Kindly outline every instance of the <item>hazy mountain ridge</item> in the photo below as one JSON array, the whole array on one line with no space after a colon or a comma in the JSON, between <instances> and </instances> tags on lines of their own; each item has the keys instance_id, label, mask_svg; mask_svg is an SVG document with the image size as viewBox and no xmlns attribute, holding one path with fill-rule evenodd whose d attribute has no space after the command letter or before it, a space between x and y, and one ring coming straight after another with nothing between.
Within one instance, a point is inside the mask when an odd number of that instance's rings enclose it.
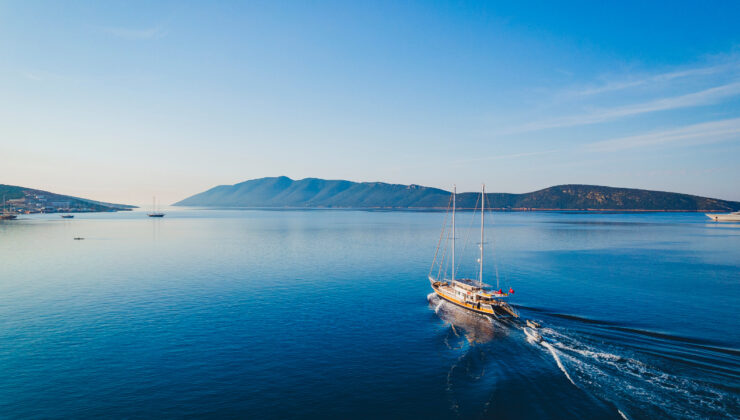
<instances>
[{"instance_id":1,"label":"hazy mountain ridge","mask_svg":"<svg viewBox=\"0 0 740 420\"><path fill-rule=\"evenodd\" d=\"M61 207L57 204L66 203L63 210L76 211L88 211L97 212L131 210L137 206L135 206L102 202L88 199L64 195L36 189L10 185L0 184L0 200L3 196L7 201L7 207L15 211L19 210L24 211L56 211Z\"/></svg>"},{"instance_id":2,"label":"hazy mountain ridge","mask_svg":"<svg viewBox=\"0 0 740 420\"><path fill-rule=\"evenodd\" d=\"M451 192L436 188L413 185L390 184L379 182L355 182L343 180L327 180L315 178L295 180L282 176L250 180L233 185L218 186L175 203L177 206L232 207L312 208L447 208ZM487 205L497 209L612 210L680 211L729 211L740 210L740 202L736 202L669 192L587 185L559 185L528 193L519 194L505 193L487 193ZM457 203L460 208L473 208L479 200L478 192L458 193Z\"/></svg>"}]
</instances>

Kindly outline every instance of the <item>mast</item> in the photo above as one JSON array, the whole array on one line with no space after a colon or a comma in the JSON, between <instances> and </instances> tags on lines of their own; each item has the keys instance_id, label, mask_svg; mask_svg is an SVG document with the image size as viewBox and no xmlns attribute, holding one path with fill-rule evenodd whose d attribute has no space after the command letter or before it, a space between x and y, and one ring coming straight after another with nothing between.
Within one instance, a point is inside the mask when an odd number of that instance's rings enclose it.
<instances>
[{"instance_id":1,"label":"mast","mask_svg":"<svg viewBox=\"0 0 740 420\"><path fill-rule=\"evenodd\" d=\"M479 281L482 288L483 268L484 241L484 215L485 207L484 209L485 197L485 184L482 185L481 206L481 232L480 255L480 268Z\"/></svg>"},{"instance_id":2,"label":"mast","mask_svg":"<svg viewBox=\"0 0 740 420\"><path fill-rule=\"evenodd\" d=\"M153 198L153 202L152 209L152 213L156 213L156 199L154 195Z\"/></svg>"},{"instance_id":3,"label":"mast","mask_svg":"<svg viewBox=\"0 0 740 420\"><path fill-rule=\"evenodd\" d=\"M455 221L456 199L456 185L453 185L453 201L452 224L452 275L451 277L452 281L455 281L455 238L456 234L455 225Z\"/></svg>"}]
</instances>

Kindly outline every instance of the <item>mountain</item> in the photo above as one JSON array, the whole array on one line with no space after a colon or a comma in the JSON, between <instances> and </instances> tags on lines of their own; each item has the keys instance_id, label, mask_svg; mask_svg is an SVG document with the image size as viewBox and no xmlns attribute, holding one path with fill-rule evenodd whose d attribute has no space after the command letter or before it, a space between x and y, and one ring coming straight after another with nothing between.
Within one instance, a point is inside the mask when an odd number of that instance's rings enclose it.
<instances>
[{"instance_id":1,"label":"mountain","mask_svg":"<svg viewBox=\"0 0 740 420\"><path fill-rule=\"evenodd\" d=\"M137 206L107 203L75 197L52 193L51 192L16 186L0 184L0 199L5 196L7 208L15 212L54 212L58 211L71 212L99 212L131 210Z\"/></svg>"},{"instance_id":2,"label":"mountain","mask_svg":"<svg viewBox=\"0 0 740 420\"><path fill-rule=\"evenodd\" d=\"M450 192L440 189L415 185L404 185L375 182L357 182L311 178L295 180L282 176L250 180L238 184L218 186L175 203L176 206L231 207L308 208L446 208L450 200ZM586 185L560 185L525 194L487 193L487 204L497 209L528 210L611 210L675 211L729 211L740 210L740 202L735 202L677 193ZM475 207L480 195L476 193L458 193L457 204L460 209Z\"/></svg>"}]
</instances>

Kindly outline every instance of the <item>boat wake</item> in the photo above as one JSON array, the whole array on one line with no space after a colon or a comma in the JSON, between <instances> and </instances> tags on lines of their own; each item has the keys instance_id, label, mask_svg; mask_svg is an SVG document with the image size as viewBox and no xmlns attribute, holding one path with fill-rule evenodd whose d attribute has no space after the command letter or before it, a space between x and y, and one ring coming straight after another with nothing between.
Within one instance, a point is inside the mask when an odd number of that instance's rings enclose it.
<instances>
[{"instance_id":1,"label":"boat wake","mask_svg":"<svg viewBox=\"0 0 740 420\"><path fill-rule=\"evenodd\" d=\"M566 377L574 386L579 387L573 380L570 376L565 368L562 363L556 349L554 349L552 345L545 341L541 343L551 353L557 365Z\"/></svg>"},{"instance_id":2,"label":"boat wake","mask_svg":"<svg viewBox=\"0 0 740 420\"><path fill-rule=\"evenodd\" d=\"M447 390L454 395L453 386L466 389L488 386L495 390L500 377L529 384L534 392L545 386L535 377L529 377L519 372L514 364L485 365L483 361L485 354L507 352L507 357L531 357L524 347L541 350L546 357L543 362L550 359L572 385L614 410L615 415L622 418L740 418L740 361L737 352L696 342L687 338L680 339L655 333L636 332L607 323L564 320L565 324L558 322L561 317L549 317L537 331L542 341L527 336L523 323L517 320L495 319L474 314L442 300L432 293L428 296L431 307L448 328L446 340L455 341L459 346L447 346L451 350L460 351L447 376ZM454 412L460 414L461 400L450 397ZM489 379L481 378L484 373L472 374L470 365L483 372L490 367ZM517 367L522 368L521 363L537 363L534 359L530 362L519 361Z\"/></svg>"},{"instance_id":3,"label":"boat wake","mask_svg":"<svg viewBox=\"0 0 740 420\"><path fill-rule=\"evenodd\" d=\"M736 417L740 409L740 400L736 389L727 389L723 384L696 378L683 366L669 366L660 356L634 350L601 340L598 345L590 342L587 336L579 336L579 333L565 334L551 328L544 328L539 331L544 339L541 344L550 352L559 368L570 382L597 397L616 405L620 415L626 418L625 411L639 413L640 417L700 418L713 417ZM735 384L740 376L735 374Z\"/></svg>"}]
</instances>

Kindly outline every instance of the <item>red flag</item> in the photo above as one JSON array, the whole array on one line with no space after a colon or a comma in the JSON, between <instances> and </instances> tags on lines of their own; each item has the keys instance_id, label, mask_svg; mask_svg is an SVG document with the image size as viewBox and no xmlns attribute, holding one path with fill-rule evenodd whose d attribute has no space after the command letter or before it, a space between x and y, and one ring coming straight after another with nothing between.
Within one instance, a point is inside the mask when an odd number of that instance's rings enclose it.
<instances>
[{"instance_id":1,"label":"red flag","mask_svg":"<svg viewBox=\"0 0 740 420\"><path fill-rule=\"evenodd\" d=\"M503 293L502 289L499 289L498 293L501 294Z\"/></svg>"},{"instance_id":2,"label":"red flag","mask_svg":"<svg viewBox=\"0 0 740 420\"><path fill-rule=\"evenodd\" d=\"M510 294L514 294L514 289L510 287L509 292Z\"/></svg>"}]
</instances>

